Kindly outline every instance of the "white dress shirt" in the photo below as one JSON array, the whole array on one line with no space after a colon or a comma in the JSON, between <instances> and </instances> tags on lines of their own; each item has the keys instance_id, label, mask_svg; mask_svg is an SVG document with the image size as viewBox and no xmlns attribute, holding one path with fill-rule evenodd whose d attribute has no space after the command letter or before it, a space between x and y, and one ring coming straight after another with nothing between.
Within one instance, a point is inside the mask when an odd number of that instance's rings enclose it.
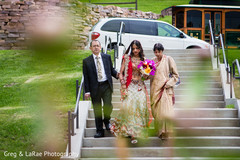
<instances>
[{"instance_id":1,"label":"white dress shirt","mask_svg":"<svg viewBox=\"0 0 240 160\"><path fill-rule=\"evenodd\" d=\"M106 73L105 75L105 70L103 64L102 58L100 52L98 56L99 57L101 57L99 59L100 61L102 73L102 79L98 79L98 82L102 82L107 80ZM96 68L96 71L98 71L97 64L97 59L96 58L97 56L93 54L93 56Z\"/></svg>"}]
</instances>

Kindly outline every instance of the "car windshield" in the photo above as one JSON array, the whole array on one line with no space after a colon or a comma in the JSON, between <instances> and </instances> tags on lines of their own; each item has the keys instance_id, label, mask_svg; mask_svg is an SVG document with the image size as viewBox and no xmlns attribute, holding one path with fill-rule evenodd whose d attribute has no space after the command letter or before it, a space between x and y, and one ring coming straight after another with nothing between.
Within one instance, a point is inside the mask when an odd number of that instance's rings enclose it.
<instances>
[{"instance_id":1,"label":"car windshield","mask_svg":"<svg viewBox=\"0 0 240 160\"><path fill-rule=\"evenodd\" d=\"M180 37L180 32L173 27L167 24L163 23L158 23L158 36L162 36L173 37Z\"/></svg>"}]
</instances>

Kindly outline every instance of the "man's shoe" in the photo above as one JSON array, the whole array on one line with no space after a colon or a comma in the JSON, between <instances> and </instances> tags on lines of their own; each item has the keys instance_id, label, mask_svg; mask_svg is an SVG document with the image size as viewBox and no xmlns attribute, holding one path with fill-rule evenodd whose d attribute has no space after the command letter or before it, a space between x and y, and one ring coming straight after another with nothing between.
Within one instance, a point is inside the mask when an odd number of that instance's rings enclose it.
<instances>
[{"instance_id":1,"label":"man's shoe","mask_svg":"<svg viewBox=\"0 0 240 160\"><path fill-rule=\"evenodd\" d=\"M111 126L110 122L108 125L105 125L107 131L110 131Z\"/></svg>"},{"instance_id":2,"label":"man's shoe","mask_svg":"<svg viewBox=\"0 0 240 160\"><path fill-rule=\"evenodd\" d=\"M104 137L104 133L102 132L97 132L94 136L94 138L99 138Z\"/></svg>"}]
</instances>

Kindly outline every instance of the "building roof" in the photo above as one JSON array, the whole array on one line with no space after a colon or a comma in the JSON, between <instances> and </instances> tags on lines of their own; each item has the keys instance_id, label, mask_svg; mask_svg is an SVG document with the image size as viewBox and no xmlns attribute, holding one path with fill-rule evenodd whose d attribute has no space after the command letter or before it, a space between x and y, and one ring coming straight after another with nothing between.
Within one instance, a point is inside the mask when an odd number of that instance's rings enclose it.
<instances>
[{"instance_id":1,"label":"building roof","mask_svg":"<svg viewBox=\"0 0 240 160\"><path fill-rule=\"evenodd\" d=\"M172 8L211 8L226 9L240 9L240 6L235 6L221 5L204 5L190 4L185 4L187 5L182 5L172 6Z\"/></svg>"}]
</instances>

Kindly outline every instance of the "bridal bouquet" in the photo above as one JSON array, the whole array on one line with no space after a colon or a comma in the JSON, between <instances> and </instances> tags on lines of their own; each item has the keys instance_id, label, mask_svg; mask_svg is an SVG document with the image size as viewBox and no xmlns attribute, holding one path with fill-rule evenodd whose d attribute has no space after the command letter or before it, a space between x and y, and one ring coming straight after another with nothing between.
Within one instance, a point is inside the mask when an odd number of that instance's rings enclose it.
<instances>
[{"instance_id":1,"label":"bridal bouquet","mask_svg":"<svg viewBox=\"0 0 240 160\"><path fill-rule=\"evenodd\" d=\"M140 62L138 66L138 67L141 71L143 74L150 75L154 75L156 70L155 64L153 60L146 59L146 60Z\"/></svg>"}]
</instances>

